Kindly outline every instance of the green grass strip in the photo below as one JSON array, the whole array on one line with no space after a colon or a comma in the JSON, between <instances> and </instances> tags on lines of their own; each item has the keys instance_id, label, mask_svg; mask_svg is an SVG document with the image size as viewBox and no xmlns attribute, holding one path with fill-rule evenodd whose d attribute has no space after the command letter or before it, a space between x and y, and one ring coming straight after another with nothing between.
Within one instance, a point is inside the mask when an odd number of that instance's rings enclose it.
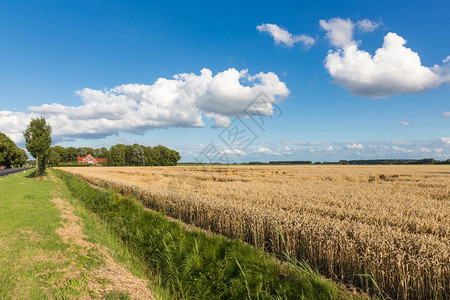
<instances>
[{"instance_id":1,"label":"green grass strip","mask_svg":"<svg viewBox=\"0 0 450 300\"><path fill-rule=\"evenodd\" d=\"M165 289L169 290L175 298L190 299L334 299L352 297L334 283L319 276L313 276L306 270L291 268L289 264L281 265L273 256L240 241L233 241L221 236L210 235L200 231L187 230L178 222L170 221L161 214L145 209L143 205L130 196L123 196L111 190L97 190L79 178L66 172L55 170L55 174L64 181L74 197L82 201L87 208L99 216L122 241L126 243L134 255L138 255L159 279Z\"/></svg>"}]
</instances>

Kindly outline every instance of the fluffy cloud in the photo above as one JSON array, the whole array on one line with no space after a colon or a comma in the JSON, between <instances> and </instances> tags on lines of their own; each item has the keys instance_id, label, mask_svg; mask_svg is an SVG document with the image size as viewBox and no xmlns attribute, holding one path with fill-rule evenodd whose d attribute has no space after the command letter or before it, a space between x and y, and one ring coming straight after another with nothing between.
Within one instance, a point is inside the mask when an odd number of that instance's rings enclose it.
<instances>
[{"instance_id":1,"label":"fluffy cloud","mask_svg":"<svg viewBox=\"0 0 450 300\"><path fill-rule=\"evenodd\" d=\"M354 144L350 144L346 146L349 149L355 150L356 149L362 149L365 147L361 144L357 144L353 143Z\"/></svg>"},{"instance_id":2,"label":"fluffy cloud","mask_svg":"<svg viewBox=\"0 0 450 300\"><path fill-rule=\"evenodd\" d=\"M267 147L260 146L253 150L254 153L265 154L278 156L281 155L281 152L273 150Z\"/></svg>"},{"instance_id":3,"label":"fluffy cloud","mask_svg":"<svg viewBox=\"0 0 450 300\"><path fill-rule=\"evenodd\" d=\"M366 19L365 19L357 22L357 27L363 32L372 32L378 28L379 26L379 24Z\"/></svg>"},{"instance_id":4,"label":"fluffy cloud","mask_svg":"<svg viewBox=\"0 0 450 300\"><path fill-rule=\"evenodd\" d=\"M273 110L272 104L280 101L289 95L289 91L284 83L280 81L277 75L270 72L251 75L245 70L241 71L231 68L215 75L208 69L202 69L200 75L186 73L175 75L172 79L160 78L154 83L150 85L140 84L129 84L121 85L111 89L95 90L87 88L77 92L83 102L79 106L67 106L56 103L28 107L31 113L0 111L0 128L17 142L22 141L22 133L31 118L44 116L52 126L54 135L58 137L103 137L115 134L121 131L140 133L153 128L182 127L205 127L204 118L210 118L215 120L216 126L228 126L230 123L229 116L245 116L247 107L252 104L252 113L272 116ZM264 101L253 102L261 93L265 94Z\"/></svg>"},{"instance_id":5,"label":"fluffy cloud","mask_svg":"<svg viewBox=\"0 0 450 300\"><path fill-rule=\"evenodd\" d=\"M404 121L396 121L396 124L406 127L412 126L412 124L408 122Z\"/></svg>"},{"instance_id":6,"label":"fluffy cloud","mask_svg":"<svg viewBox=\"0 0 450 300\"><path fill-rule=\"evenodd\" d=\"M432 88L436 88L446 82L450 82L450 59L445 59L442 66L424 67L418 54L405 46L407 41L402 37L390 31L384 38L384 42L381 48L377 49L374 55L359 49L359 42L353 39L355 23L348 19L335 18L327 21L321 20L320 25L326 32L327 37L336 50L330 50L325 60L325 67L333 78L335 83L343 87L353 94L374 98L383 98L402 93L420 93ZM375 24L367 20L362 20L355 25L364 32L375 30Z\"/></svg>"},{"instance_id":7,"label":"fluffy cloud","mask_svg":"<svg viewBox=\"0 0 450 300\"><path fill-rule=\"evenodd\" d=\"M245 151L238 149L231 149L227 148L223 150L223 154L224 153L227 155L244 156L247 155Z\"/></svg>"},{"instance_id":8,"label":"fluffy cloud","mask_svg":"<svg viewBox=\"0 0 450 300\"><path fill-rule=\"evenodd\" d=\"M450 117L450 112L444 112L443 115L445 117Z\"/></svg>"},{"instance_id":9,"label":"fluffy cloud","mask_svg":"<svg viewBox=\"0 0 450 300\"><path fill-rule=\"evenodd\" d=\"M411 153L414 151L410 149L406 149L402 147L397 146L393 145L395 146L392 146L392 149L399 152L406 153ZM423 151L425 152L429 153L430 151ZM422 152L423 150L423 149L422 147Z\"/></svg>"},{"instance_id":10,"label":"fluffy cloud","mask_svg":"<svg viewBox=\"0 0 450 300\"><path fill-rule=\"evenodd\" d=\"M273 38L276 45L283 44L288 47L292 47L296 43L300 42L307 48L308 48L315 44L315 39L308 35L300 34L302 35L292 35L291 33L277 25L273 24L264 23L264 24L259 25L255 28L261 33L264 32L270 34Z\"/></svg>"},{"instance_id":11,"label":"fluffy cloud","mask_svg":"<svg viewBox=\"0 0 450 300\"><path fill-rule=\"evenodd\" d=\"M450 145L450 138L448 137L442 137L440 140L441 142L445 144Z\"/></svg>"},{"instance_id":12,"label":"fluffy cloud","mask_svg":"<svg viewBox=\"0 0 450 300\"><path fill-rule=\"evenodd\" d=\"M28 123L31 118L36 118L39 116L35 114L30 114L22 112L0 111L0 124L1 132L7 135L15 142L19 142L23 140L23 136L22 132L25 130Z\"/></svg>"},{"instance_id":13,"label":"fluffy cloud","mask_svg":"<svg viewBox=\"0 0 450 300\"><path fill-rule=\"evenodd\" d=\"M354 43L353 38L354 23L350 19L333 18L328 21L320 20L319 23L322 29L326 30L326 36L334 46L338 47L343 48Z\"/></svg>"}]
</instances>

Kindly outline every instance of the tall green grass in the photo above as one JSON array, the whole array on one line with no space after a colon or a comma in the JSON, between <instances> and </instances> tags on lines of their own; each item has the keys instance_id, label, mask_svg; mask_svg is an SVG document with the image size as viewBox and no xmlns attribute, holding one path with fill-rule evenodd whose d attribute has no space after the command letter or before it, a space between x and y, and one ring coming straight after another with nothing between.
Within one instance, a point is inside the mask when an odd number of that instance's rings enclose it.
<instances>
[{"instance_id":1,"label":"tall green grass","mask_svg":"<svg viewBox=\"0 0 450 300\"><path fill-rule=\"evenodd\" d=\"M180 223L169 220L159 213L150 211L130 196L123 196L109 190L97 190L82 180L66 172L55 170L55 174L64 181L74 197L82 201L88 209L95 213L109 225L110 229L126 243L134 255L138 255L158 278L163 287L169 290L175 298L190 299L324 299L350 298L350 294L343 292L336 284L317 275L311 276L311 271L298 267L294 268L289 264L281 264L272 256L239 241L233 241L221 236L210 235L203 232L186 230Z\"/></svg>"}]
</instances>

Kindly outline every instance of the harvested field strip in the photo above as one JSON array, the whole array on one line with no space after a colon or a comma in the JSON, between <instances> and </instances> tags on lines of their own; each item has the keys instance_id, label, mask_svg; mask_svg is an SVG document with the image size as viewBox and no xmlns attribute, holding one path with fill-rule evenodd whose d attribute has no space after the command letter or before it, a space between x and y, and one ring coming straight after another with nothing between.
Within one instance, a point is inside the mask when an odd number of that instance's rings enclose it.
<instances>
[{"instance_id":1,"label":"harvested field strip","mask_svg":"<svg viewBox=\"0 0 450 300\"><path fill-rule=\"evenodd\" d=\"M94 185L107 186L138 197L147 206L204 229L242 240L280 254L287 249L290 254L305 260L325 274L368 290L372 286L370 280L355 274L371 274L382 290L393 298L409 299L422 298L447 299L450 295L450 168L446 166L321 166L262 166L258 167L224 166L192 166L188 167L64 169L80 176Z\"/></svg>"},{"instance_id":2,"label":"harvested field strip","mask_svg":"<svg viewBox=\"0 0 450 300\"><path fill-rule=\"evenodd\" d=\"M176 298L195 299L237 299L252 298L267 299L280 298L291 299L304 297L310 299L320 299L361 298L361 296L351 294L329 280L324 279L312 271L286 264L281 265L276 259L255 248L238 241L231 241L221 236L212 236L200 231L188 231L179 223L168 220L160 214L145 209L143 205L129 197L124 197L107 190L96 190L87 183L68 173L57 171L58 177L63 180L76 198L81 200L86 206L109 224L110 228L126 242L136 255L143 258L151 269L160 277L162 285L170 290Z\"/></svg>"}]
</instances>

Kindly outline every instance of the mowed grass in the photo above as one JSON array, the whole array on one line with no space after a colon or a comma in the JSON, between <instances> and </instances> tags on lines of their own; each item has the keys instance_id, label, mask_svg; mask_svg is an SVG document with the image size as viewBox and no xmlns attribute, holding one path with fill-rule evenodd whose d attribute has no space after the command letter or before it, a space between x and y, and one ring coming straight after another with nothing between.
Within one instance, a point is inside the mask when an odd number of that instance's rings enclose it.
<instances>
[{"instance_id":1,"label":"mowed grass","mask_svg":"<svg viewBox=\"0 0 450 300\"><path fill-rule=\"evenodd\" d=\"M0 298L39 298L46 295L46 285L37 274L44 272L49 268L56 269L61 263L50 260L39 259L46 256L46 253L63 251L67 248L55 231L60 225L60 213L51 202L52 196L51 191L55 189L55 184L49 180L34 180L32 176L34 171L23 172L1 178L0 185Z\"/></svg>"},{"instance_id":2,"label":"mowed grass","mask_svg":"<svg viewBox=\"0 0 450 300\"><path fill-rule=\"evenodd\" d=\"M75 299L83 297L91 298L122 299L130 298L126 292L113 289L104 289L108 284L107 280L97 277L95 271L105 265L104 256L95 248L86 248L70 243L64 243L56 231L61 225L61 213L51 200L57 195L66 199L73 205L76 215L80 217L84 226L83 231L91 242L101 245L111 253L115 260L123 264L139 277L145 277L145 269L141 268L139 262L134 259L120 241L108 232L104 225L100 222L75 199L70 194L64 186L46 177L39 179L34 179L34 169L26 172L0 178L0 299Z\"/></svg>"}]
</instances>

